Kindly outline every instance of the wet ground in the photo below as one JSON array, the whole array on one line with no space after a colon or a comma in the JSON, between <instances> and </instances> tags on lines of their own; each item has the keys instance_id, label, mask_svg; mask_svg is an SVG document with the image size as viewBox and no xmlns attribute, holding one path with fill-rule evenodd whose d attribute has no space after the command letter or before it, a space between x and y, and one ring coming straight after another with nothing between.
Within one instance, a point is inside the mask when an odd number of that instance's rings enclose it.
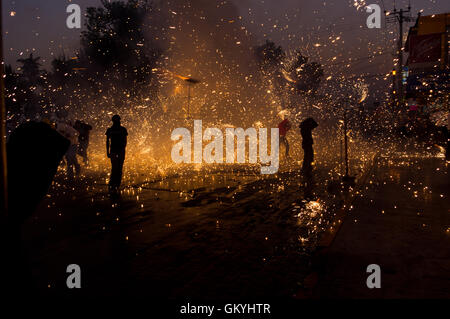
<instances>
[{"instance_id":1,"label":"wet ground","mask_svg":"<svg viewBox=\"0 0 450 319\"><path fill-rule=\"evenodd\" d=\"M356 198L350 211L332 245L320 257L318 263L319 282L314 290L313 297L321 298L450 298L450 209L449 164L442 158L413 154L398 153L393 157L380 156L376 161L368 181L360 194ZM366 280L369 275L365 270L369 264L378 264L381 269L381 289L367 289Z\"/></svg>"},{"instance_id":2,"label":"wet ground","mask_svg":"<svg viewBox=\"0 0 450 319\"><path fill-rule=\"evenodd\" d=\"M25 226L24 237L30 257L36 288L44 293L68 294L66 267L70 264L79 264L82 270L83 295L140 295L168 298L184 297L229 298L268 296L292 296L310 267L310 256L320 235L333 221L335 209L342 204L342 194L335 188L329 187L331 179L336 178L333 168L320 164L311 179L303 179L299 173L301 167L295 164L284 164L277 175L262 176L257 167L229 166L219 169L186 168L182 173L148 181L128 184L117 198L107 195L103 177L93 174L71 185L58 176L47 198Z\"/></svg>"},{"instance_id":3,"label":"wet ground","mask_svg":"<svg viewBox=\"0 0 450 319\"><path fill-rule=\"evenodd\" d=\"M351 193L355 199L349 206L349 196L337 183L341 170L333 161L318 163L312 179L301 178L299 163L284 164L277 175L261 176L258 167L239 166L213 167L187 167L176 174L146 179L127 180L120 196L112 197L107 193L106 176L92 171L72 185L58 175L48 196L24 228L24 240L28 252L36 289L45 295L116 296L120 295L163 298L237 299L244 297L298 297L305 284L304 280L317 266L316 247L344 220L343 224L330 249L331 255L321 260L321 280L313 292L316 297L350 296L344 292L358 294L359 289L365 289L365 269L359 269L362 264L381 262L393 278L409 264L421 259L430 266L431 276L437 280L447 274L449 256L442 251L449 239L448 177L444 159L434 157L413 157L398 152L392 157L380 157L376 160L352 161L351 166L357 175L357 185ZM82 269L82 289L73 291L66 288L66 266L77 263ZM434 254L443 260L442 267L438 261L424 261ZM374 248L377 252L372 259L364 253ZM404 296L389 293L381 296ZM406 271L406 279L413 279Z\"/></svg>"}]
</instances>

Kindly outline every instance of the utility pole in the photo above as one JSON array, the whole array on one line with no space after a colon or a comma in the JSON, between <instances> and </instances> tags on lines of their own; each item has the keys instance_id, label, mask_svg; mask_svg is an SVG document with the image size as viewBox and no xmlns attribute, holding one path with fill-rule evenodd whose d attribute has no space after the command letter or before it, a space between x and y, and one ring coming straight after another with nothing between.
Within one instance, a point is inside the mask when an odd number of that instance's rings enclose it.
<instances>
[{"instance_id":1,"label":"utility pole","mask_svg":"<svg viewBox=\"0 0 450 319\"><path fill-rule=\"evenodd\" d=\"M397 107L403 101L404 95L404 91L402 78L403 74L403 23L413 21L413 19L408 15L411 11L411 7L410 4L406 10L402 9L398 10L394 7L394 11L390 12L385 12L386 17L386 21L392 23L399 22L399 37L397 47L397 58L398 62L396 75L397 75L396 85L393 89L396 93L396 101Z\"/></svg>"},{"instance_id":2,"label":"utility pole","mask_svg":"<svg viewBox=\"0 0 450 319\"><path fill-rule=\"evenodd\" d=\"M2 9L2 1L0 0L0 68L0 134L0 179L1 177L0 186L0 225L4 222L7 216L7 210L8 206L7 199L8 199L7 192L7 166L6 143L6 117L5 96L4 92L5 88L4 81L4 76L5 72L4 70L3 41L3 30L2 26L3 22Z\"/></svg>"},{"instance_id":3,"label":"utility pole","mask_svg":"<svg viewBox=\"0 0 450 319\"><path fill-rule=\"evenodd\" d=\"M396 84L396 80L397 78L396 73L397 75L397 70L395 69L393 69L391 74L392 78L392 106L391 111L394 112L395 112L397 104Z\"/></svg>"}]
</instances>

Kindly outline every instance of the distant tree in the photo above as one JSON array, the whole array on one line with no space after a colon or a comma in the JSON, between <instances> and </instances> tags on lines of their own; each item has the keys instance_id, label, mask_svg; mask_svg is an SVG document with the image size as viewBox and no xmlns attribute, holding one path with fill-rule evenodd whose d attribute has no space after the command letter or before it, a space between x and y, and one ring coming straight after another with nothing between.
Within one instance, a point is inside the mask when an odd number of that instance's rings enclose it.
<instances>
[{"instance_id":1,"label":"distant tree","mask_svg":"<svg viewBox=\"0 0 450 319\"><path fill-rule=\"evenodd\" d=\"M260 69L265 81L268 81L270 88L280 100L282 108L285 108L285 100L284 96L286 92L286 84L281 74L283 60L285 59L285 54L281 46L277 46L274 42L270 41L266 41L266 43L260 46L256 47L255 52Z\"/></svg>"},{"instance_id":2,"label":"distant tree","mask_svg":"<svg viewBox=\"0 0 450 319\"><path fill-rule=\"evenodd\" d=\"M262 70L267 73L271 73L279 71L282 62L285 56L285 54L281 46L278 46L273 42L267 40L266 43L260 46L256 47L255 52Z\"/></svg>"},{"instance_id":3,"label":"distant tree","mask_svg":"<svg viewBox=\"0 0 450 319\"><path fill-rule=\"evenodd\" d=\"M68 59L64 56L56 58L51 62L52 68L50 77L54 85L61 85L65 84L68 80L74 76L74 70L77 66L77 59Z\"/></svg>"},{"instance_id":4,"label":"distant tree","mask_svg":"<svg viewBox=\"0 0 450 319\"><path fill-rule=\"evenodd\" d=\"M297 52L292 63L287 67L289 68L288 72L294 81L297 93L302 94L314 95L316 93L319 86L321 82L322 77L324 76L324 72L321 65L315 62L308 63L309 58L304 56L299 52Z\"/></svg>"},{"instance_id":5,"label":"distant tree","mask_svg":"<svg viewBox=\"0 0 450 319\"><path fill-rule=\"evenodd\" d=\"M22 70L22 74L25 80L26 80L31 84L38 84L41 73L42 73L40 69L41 64L39 63L40 57L33 58L33 54L31 52L29 57L25 59L20 59L16 60L23 65L19 68Z\"/></svg>"},{"instance_id":6,"label":"distant tree","mask_svg":"<svg viewBox=\"0 0 450 319\"><path fill-rule=\"evenodd\" d=\"M41 65L39 62L40 57L33 57L32 52L28 58L22 58L17 60L21 65L18 69L22 72L18 74L17 81L17 86L15 90L15 98L21 111L21 115L29 119L33 119L40 113L42 105L42 90L44 82L44 71L40 69Z\"/></svg>"},{"instance_id":7,"label":"distant tree","mask_svg":"<svg viewBox=\"0 0 450 319\"><path fill-rule=\"evenodd\" d=\"M152 70L155 66L159 53L154 49L144 35L145 20L151 9L150 3L144 0L115 1L101 0L102 7L88 7L86 15L86 31L82 32L82 46L83 54L86 58L91 76L104 80L101 76L108 76L115 86L119 84L132 95L138 95L143 87L147 87L152 77Z\"/></svg>"},{"instance_id":8,"label":"distant tree","mask_svg":"<svg viewBox=\"0 0 450 319\"><path fill-rule=\"evenodd\" d=\"M72 58L68 59L64 56L60 56L53 59L51 63L51 69L47 76L46 87L44 87L46 105L50 106L52 112L57 112L63 108L67 107L69 105L74 105L79 108L86 104L79 101L81 88L84 79L75 71L79 63L77 58ZM89 87L87 84L82 87Z\"/></svg>"}]
</instances>

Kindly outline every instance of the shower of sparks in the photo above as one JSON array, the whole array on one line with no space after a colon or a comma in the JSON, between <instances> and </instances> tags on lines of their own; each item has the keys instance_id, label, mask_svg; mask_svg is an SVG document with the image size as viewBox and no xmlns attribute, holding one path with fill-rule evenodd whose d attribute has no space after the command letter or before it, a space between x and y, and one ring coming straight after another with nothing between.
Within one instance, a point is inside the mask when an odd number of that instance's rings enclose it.
<instances>
[{"instance_id":1,"label":"shower of sparks","mask_svg":"<svg viewBox=\"0 0 450 319\"><path fill-rule=\"evenodd\" d=\"M193 118L202 119L205 127L216 127L220 129L242 127L275 127L288 116L293 125L288 135L293 163L280 167L280 173L298 172L303 154L301 138L298 126L305 117L313 116L320 125L314 132L315 165L328 171L320 182L323 186L343 176L340 139L343 135L342 106L350 108L348 137L353 174L363 172L378 152L394 152L403 142L391 133L396 129L389 109L390 97L388 93L392 80L388 69L392 67L391 48L395 43L390 30L383 30L368 37L365 29L355 37L353 26L348 27L347 18L337 18L326 25L293 27L300 11L293 10L275 22L267 15L259 25L251 12L241 16L231 2L204 1L199 5L193 0L188 7L185 1L177 0L168 2L160 2L156 16L150 16L143 28L149 41L136 42L137 50L145 49L151 41L164 49L151 72L153 77L147 88L156 88L153 92L135 96L118 81L119 65L100 82L95 76L85 77L95 66L88 64L80 65L77 57L71 58L77 65L62 75L62 84L55 85L49 78L50 72L42 72L39 77L40 86L7 88L6 96L16 103L18 95L27 93L27 89L36 93L40 101L49 101L42 108L37 118L56 120L56 113L65 111L69 121L80 119L94 126L89 147L90 165L82 165L82 178L100 177L101 181L87 187L91 192L103 190L109 178L110 163L105 154L105 133L113 114L119 113L129 133L122 194L134 199L140 210L144 210L143 195L151 182L159 183L153 196L190 201L195 198L195 190L207 187L237 188L221 198L231 202L241 194L244 182L238 186L229 186L236 181L261 181L263 177L255 175L255 164L229 164L226 168L204 163L192 165L175 164L170 157L173 141L169 138L172 130L179 127L192 128ZM298 241L303 245L311 244L332 222L332 208L325 198L306 201L294 200L292 211L299 230ZM254 49L278 33L282 33L284 55L273 66L265 69L255 55ZM320 64L324 72L316 91L300 92L299 85L306 79L301 76L311 62ZM448 125L448 111L441 102L438 110L431 113L430 119L438 125ZM282 177L275 176L270 183L270 194L275 197L286 190ZM27 118L8 112L8 134ZM367 4L362 0L347 2L347 10L363 10ZM438 145L431 145L426 156L443 157L443 148ZM66 185L59 180L51 187L64 192L70 183L66 178ZM377 138L382 142L375 144L371 135L384 129L389 132ZM16 53L19 59L26 57L36 49L30 48ZM414 155L404 153L405 161L401 165L410 166ZM431 196L427 190L411 194L414 198ZM296 65L299 52L309 61L302 65ZM375 100L382 106L372 112L367 111ZM260 30L265 39L255 37L250 29ZM58 172L58 178L66 176L62 165ZM370 106L361 111L357 107L365 103ZM10 17L16 16L16 11L10 11ZM313 12L313 16L319 18L319 12Z\"/></svg>"},{"instance_id":2,"label":"shower of sparks","mask_svg":"<svg viewBox=\"0 0 450 319\"><path fill-rule=\"evenodd\" d=\"M367 5L365 0L353 0L353 5L357 10L364 9Z\"/></svg>"},{"instance_id":3,"label":"shower of sparks","mask_svg":"<svg viewBox=\"0 0 450 319\"><path fill-rule=\"evenodd\" d=\"M356 85L356 86L358 93L357 93L359 97L359 103L361 103L365 101L368 96L369 91L368 90L368 86L366 83L362 82L358 82Z\"/></svg>"}]
</instances>

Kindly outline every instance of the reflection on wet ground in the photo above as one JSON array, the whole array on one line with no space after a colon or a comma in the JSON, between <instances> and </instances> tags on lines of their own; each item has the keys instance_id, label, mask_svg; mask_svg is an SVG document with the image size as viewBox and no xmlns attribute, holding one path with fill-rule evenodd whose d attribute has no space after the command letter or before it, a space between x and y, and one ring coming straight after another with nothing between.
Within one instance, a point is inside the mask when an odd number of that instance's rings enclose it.
<instances>
[{"instance_id":1,"label":"reflection on wet ground","mask_svg":"<svg viewBox=\"0 0 450 319\"><path fill-rule=\"evenodd\" d=\"M446 298L450 296L448 288L450 283L450 252L448 248L450 243L450 214L448 165L442 157L428 154L396 153L395 157L382 155L376 161L365 186L357 196L333 244L322 259L323 267L319 271L320 279L314 293L316 297L329 298ZM381 265L381 289L367 289L365 284L367 278L366 267L371 264Z\"/></svg>"},{"instance_id":2,"label":"reflection on wet ground","mask_svg":"<svg viewBox=\"0 0 450 319\"><path fill-rule=\"evenodd\" d=\"M333 170L323 166L316 170L311 178L304 178L299 174L300 166L293 164L283 168L277 175L259 175L259 168L230 167L206 173L201 169L189 170L168 177L128 184L118 196L112 197L106 193L106 186L94 183L98 176L87 177L77 185L69 188L57 180L49 196L25 228L25 236L30 253L37 288L48 293L64 291L67 265L77 262L84 271L85 293L94 295L139 294L162 297L197 297L282 296L293 295L309 267L310 254L314 249L320 235L332 222L336 208L342 204L343 197L340 192L327 189L328 182L337 176Z\"/></svg>"}]
</instances>

